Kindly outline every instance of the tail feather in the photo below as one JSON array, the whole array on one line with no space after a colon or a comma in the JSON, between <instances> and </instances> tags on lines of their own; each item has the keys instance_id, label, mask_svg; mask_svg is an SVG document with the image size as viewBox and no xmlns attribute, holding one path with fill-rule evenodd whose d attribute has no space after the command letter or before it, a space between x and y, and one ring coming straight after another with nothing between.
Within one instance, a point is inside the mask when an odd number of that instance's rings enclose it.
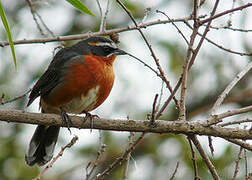
<instances>
[{"instance_id":1,"label":"tail feather","mask_svg":"<svg viewBox=\"0 0 252 180\"><path fill-rule=\"evenodd\" d=\"M45 164L52 159L55 146L57 141L60 128L61 127L55 126L51 126L47 127L43 125L38 125L34 133L30 142L28 151L26 155L25 156L26 163L30 166L32 166L37 163L40 167L41 166Z\"/></svg>"}]
</instances>

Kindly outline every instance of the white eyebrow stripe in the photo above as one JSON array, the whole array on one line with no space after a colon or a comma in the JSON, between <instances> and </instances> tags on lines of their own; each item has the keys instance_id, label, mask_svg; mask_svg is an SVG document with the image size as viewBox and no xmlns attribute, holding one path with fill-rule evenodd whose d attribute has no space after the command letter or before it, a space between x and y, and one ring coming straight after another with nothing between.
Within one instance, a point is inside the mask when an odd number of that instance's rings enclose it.
<instances>
[{"instance_id":1,"label":"white eyebrow stripe","mask_svg":"<svg viewBox=\"0 0 252 180\"><path fill-rule=\"evenodd\" d=\"M98 46L108 46L113 48L117 48L116 44L114 43L110 44L112 43L104 42L99 42L95 45Z\"/></svg>"}]
</instances>

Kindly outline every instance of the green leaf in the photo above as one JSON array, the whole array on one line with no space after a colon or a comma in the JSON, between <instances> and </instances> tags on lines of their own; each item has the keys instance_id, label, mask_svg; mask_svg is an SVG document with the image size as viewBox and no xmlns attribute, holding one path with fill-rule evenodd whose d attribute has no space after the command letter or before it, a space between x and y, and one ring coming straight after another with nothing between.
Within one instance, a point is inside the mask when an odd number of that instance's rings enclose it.
<instances>
[{"instance_id":1,"label":"green leaf","mask_svg":"<svg viewBox=\"0 0 252 180\"><path fill-rule=\"evenodd\" d=\"M3 9L1 1L0 2L0 14L2 21L2 22L7 33L7 35L8 37L11 50L14 62L15 68L17 67L16 58L14 47L14 43L13 42L12 37L8 23L7 19L4 12L4 9Z\"/></svg>"},{"instance_id":2,"label":"green leaf","mask_svg":"<svg viewBox=\"0 0 252 180\"><path fill-rule=\"evenodd\" d=\"M67 0L68 3L69 1L69 3L80 11L87 14L94 16L96 16L85 6L87 5L85 5L79 0Z\"/></svg>"}]
</instances>

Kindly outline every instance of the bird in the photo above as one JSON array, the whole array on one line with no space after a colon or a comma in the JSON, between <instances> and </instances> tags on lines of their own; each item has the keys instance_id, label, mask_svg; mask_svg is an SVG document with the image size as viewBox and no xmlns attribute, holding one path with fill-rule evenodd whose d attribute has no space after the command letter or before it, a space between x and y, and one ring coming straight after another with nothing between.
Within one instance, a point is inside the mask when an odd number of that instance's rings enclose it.
<instances>
[{"instance_id":1,"label":"bird","mask_svg":"<svg viewBox=\"0 0 252 180\"><path fill-rule=\"evenodd\" d=\"M113 86L115 75L114 76L113 64L117 56L127 54L126 52L118 48L114 42L107 38L99 36L95 36L83 40L69 47L63 48L56 53L47 69L38 80L33 87L29 95L27 106L29 106L36 98L40 97L40 107L42 113L52 113L61 115L63 122L68 124L72 122L67 113L78 114L86 113L88 115L90 111L94 110L103 103L110 93ZM25 161L30 167L36 164L39 166L43 166L52 159L61 126L52 126L38 125L30 141L27 153L25 155Z\"/></svg>"}]
</instances>

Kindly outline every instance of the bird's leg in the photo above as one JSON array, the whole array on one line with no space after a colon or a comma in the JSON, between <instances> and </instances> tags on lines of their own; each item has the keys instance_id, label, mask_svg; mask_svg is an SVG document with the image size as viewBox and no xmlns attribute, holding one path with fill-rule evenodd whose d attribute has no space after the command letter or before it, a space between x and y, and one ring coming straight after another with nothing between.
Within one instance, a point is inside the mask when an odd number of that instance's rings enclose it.
<instances>
[{"instance_id":1,"label":"bird's leg","mask_svg":"<svg viewBox=\"0 0 252 180\"><path fill-rule=\"evenodd\" d=\"M83 124L88 120L90 120L90 126L92 132L93 126L93 122L94 118L96 118L100 119L101 118L97 115L92 115L91 113L84 111L82 112L86 114L86 116L84 118L83 123L81 124Z\"/></svg>"},{"instance_id":2,"label":"bird's leg","mask_svg":"<svg viewBox=\"0 0 252 180\"><path fill-rule=\"evenodd\" d=\"M66 124L68 129L71 135L70 125L72 125L73 124L70 118L64 109L62 107L60 108L61 112L61 117L64 124Z\"/></svg>"}]
</instances>

